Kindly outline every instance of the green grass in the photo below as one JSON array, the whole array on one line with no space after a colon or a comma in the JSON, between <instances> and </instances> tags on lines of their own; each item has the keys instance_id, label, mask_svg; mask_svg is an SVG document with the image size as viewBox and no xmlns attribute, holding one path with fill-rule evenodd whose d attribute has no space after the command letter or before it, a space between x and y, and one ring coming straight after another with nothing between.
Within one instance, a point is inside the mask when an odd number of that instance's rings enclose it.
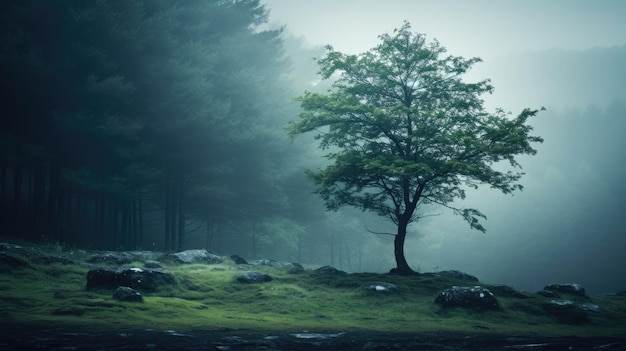
<instances>
[{"instance_id":1,"label":"green grass","mask_svg":"<svg viewBox=\"0 0 626 351\"><path fill-rule=\"evenodd\" d=\"M264 266L247 268L269 273L275 280L261 284L244 284L233 281L241 272L231 261L216 265L163 265L164 269L176 275L177 284L149 293L143 293L144 303L119 302L113 299L111 290L85 290L86 274L90 268L79 265L45 265L33 264L19 268L0 267L0 319L14 324L62 326L80 326L100 329L137 328L188 330L200 329L209 330L243 329L254 331L341 331L370 330L378 332L430 332L437 331L537 336L621 336L626 328L626 297L596 298L591 300L602 307L600 313L591 313L591 322L583 325L570 325L560 324L544 312L540 305L550 299L534 294L528 294L526 299L498 297L502 311L479 311L456 308L444 309L433 303L438 292L453 285L476 285L451 278L425 274L411 277L376 274L353 274L345 276L317 275L309 271L289 275L285 270ZM365 293L359 286L370 281L382 281L397 284L400 290L395 294L383 296ZM73 257L77 262L81 257Z\"/></svg>"}]
</instances>

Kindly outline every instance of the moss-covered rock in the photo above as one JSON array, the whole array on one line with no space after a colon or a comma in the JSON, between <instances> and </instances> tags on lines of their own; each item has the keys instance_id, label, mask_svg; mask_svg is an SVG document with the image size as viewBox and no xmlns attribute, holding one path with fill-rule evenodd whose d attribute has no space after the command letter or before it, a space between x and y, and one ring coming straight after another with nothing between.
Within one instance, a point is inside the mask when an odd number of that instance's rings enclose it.
<instances>
[{"instance_id":1,"label":"moss-covered rock","mask_svg":"<svg viewBox=\"0 0 626 351\"><path fill-rule=\"evenodd\" d=\"M493 293L488 289L481 286L465 287L467 286L453 286L453 287L446 289L439 294L435 300L436 303L444 307L458 307L475 309L480 310L499 310L500 306Z\"/></svg>"},{"instance_id":2,"label":"moss-covered rock","mask_svg":"<svg viewBox=\"0 0 626 351\"><path fill-rule=\"evenodd\" d=\"M119 268L117 269L98 269L90 270L87 274L87 289L114 289L120 286L125 286L143 291L156 291L160 286L176 284L176 280L172 274L164 271L158 270L135 268Z\"/></svg>"},{"instance_id":3,"label":"moss-covered rock","mask_svg":"<svg viewBox=\"0 0 626 351\"><path fill-rule=\"evenodd\" d=\"M253 271L246 271L244 274L240 275L235 278L237 282L251 284L258 283L262 283L272 281L273 279L269 274L261 272Z\"/></svg>"}]
</instances>

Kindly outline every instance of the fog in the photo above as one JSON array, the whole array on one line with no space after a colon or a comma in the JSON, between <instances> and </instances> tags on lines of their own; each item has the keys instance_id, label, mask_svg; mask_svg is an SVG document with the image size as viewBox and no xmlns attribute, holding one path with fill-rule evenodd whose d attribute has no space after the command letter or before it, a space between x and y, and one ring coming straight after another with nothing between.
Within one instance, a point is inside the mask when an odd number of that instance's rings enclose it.
<instances>
[{"instance_id":1,"label":"fog","mask_svg":"<svg viewBox=\"0 0 626 351\"><path fill-rule=\"evenodd\" d=\"M459 218L440 209L429 210L434 214L413 225L406 249L408 262L419 271L457 269L476 275L483 281L508 284L520 289L535 291L552 282L579 282L595 293L626 289L626 220L623 213L626 208L625 164L626 142L626 29L622 17L626 10L624 1L470 1L311 1L265 0L271 12L269 26L285 26L287 34L301 38L311 46L330 44L336 49L348 53L361 53L376 45L378 35L392 30L407 19L412 25L413 30L437 39L453 54L484 59L467 79L491 78L496 92L485 100L489 109L500 107L515 114L525 107L547 109L531 122L545 142L538 146L538 155L520 159L526 175L522 180L525 190L510 196L486 189L470 192L463 205L478 208L487 215L486 234L473 231ZM389 256L380 267L366 266L371 269L387 270L392 263L391 238L377 238L389 244ZM367 226L386 227L382 222L372 223L370 218Z\"/></svg>"},{"instance_id":2,"label":"fog","mask_svg":"<svg viewBox=\"0 0 626 351\"><path fill-rule=\"evenodd\" d=\"M325 0L313 1L264 0L271 12L268 26L285 26L292 35L304 37L312 45L330 44L340 51L354 53L364 51L377 44L377 36L401 25L402 21L407 20L412 23L415 30L437 39L452 53L465 56L476 56L486 59L517 53L555 48L577 50L626 44L624 35L623 14L626 9L626 4L618 0L608 0L601 3L581 0L559 0L547 2L538 0L518 1L481 0L472 2L451 0L433 1L392 0L383 2L375 0L343 0L339 1Z\"/></svg>"},{"instance_id":3,"label":"fog","mask_svg":"<svg viewBox=\"0 0 626 351\"><path fill-rule=\"evenodd\" d=\"M626 27L623 23L625 1L451 1L295 0L61 1L34 1L8 0L0 3L0 89L4 102L0 126L0 239L36 241L97 250L148 250L171 251L197 248L254 259L266 258L314 266L331 265L346 271L387 272L396 265L392 245L396 227L375 215L350 208L328 213L304 173L328 162L310 133L290 139L285 128L303 112L294 97L330 86L317 78L314 58L323 55L325 44L350 55L364 52L378 44L378 37L409 21L412 29L440 42L451 54L484 59L464 77L470 82L490 78L496 91L484 99L489 112L499 107L515 115L525 108L544 109L531 122L535 134L545 139L536 156L522 157L524 191L507 196L487 188L468 191L468 198L453 205L478 209L486 215L486 234L471 230L467 223L443 208L420 208L425 217L410 227L405 250L410 267L421 272L455 269L475 275L483 281L533 291L551 283L578 282L591 293L626 290L626 240L624 151L626 147Z\"/></svg>"}]
</instances>

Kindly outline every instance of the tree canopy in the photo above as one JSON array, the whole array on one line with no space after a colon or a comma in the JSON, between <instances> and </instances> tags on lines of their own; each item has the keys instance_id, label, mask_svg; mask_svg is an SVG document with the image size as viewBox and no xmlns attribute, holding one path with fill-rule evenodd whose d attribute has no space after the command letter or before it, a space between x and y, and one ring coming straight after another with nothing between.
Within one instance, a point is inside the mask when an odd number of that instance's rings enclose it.
<instances>
[{"instance_id":1,"label":"tree canopy","mask_svg":"<svg viewBox=\"0 0 626 351\"><path fill-rule=\"evenodd\" d=\"M436 41L427 42L425 34L412 33L410 23L404 23L400 28L380 36L381 43L367 52L356 55L347 55L328 46L325 56L318 60L320 76L324 79L335 79L331 89L324 93L308 92L297 98L304 111L298 120L291 123L289 130L291 136L314 131L321 148L328 150L327 158L332 162L324 168L307 172L317 186L316 192L325 200L328 209L336 209L347 205L374 212L391 220L398 227L393 243L398 273L412 273L404 254L404 245L408 225L420 218L419 206L433 204L447 207L463 217L474 230L486 231L479 219L487 217L477 209L457 207L454 200L465 198L466 189L486 185L506 193L523 189L519 181L523 174L515 156L537 153L531 143L543 142L540 137L530 135L532 128L526 121L539 110L526 109L514 117L500 109L493 112L486 111L481 96L494 90L489 80L467 83L462 76L481 59L446 55L446 49ZM502 161L512 166L503 171Z\"/></svg>"}]
</instances>

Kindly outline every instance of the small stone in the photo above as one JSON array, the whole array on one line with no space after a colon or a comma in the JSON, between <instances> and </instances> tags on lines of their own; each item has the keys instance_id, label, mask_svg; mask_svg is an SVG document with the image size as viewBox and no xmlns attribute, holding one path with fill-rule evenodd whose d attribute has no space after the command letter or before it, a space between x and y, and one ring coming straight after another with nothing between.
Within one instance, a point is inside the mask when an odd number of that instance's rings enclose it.
<instances>
[{"instance_id":1,"label":"small stone","mask_svg":"<svg viewBox=\"0 0 626 351\"><path fill-rule=\"evenodd\" d=\"M376 294L384 294L382 295L391 294L397 292L398 288L396 284L384 282L368 282L359 287L363 290Z\"/></svg>"},{"instance_id":2,"label":"small stone","mask_svg":"<svg viewBox=\"0 0 626 351\"><path fill-rule=\"evenodd\" d=\"M121 286L115 290L113 294L113 298L120 301L131 302L143 302L143 298L141 294L137 291L129 287Z\"/></svg>"}]
</instances>

